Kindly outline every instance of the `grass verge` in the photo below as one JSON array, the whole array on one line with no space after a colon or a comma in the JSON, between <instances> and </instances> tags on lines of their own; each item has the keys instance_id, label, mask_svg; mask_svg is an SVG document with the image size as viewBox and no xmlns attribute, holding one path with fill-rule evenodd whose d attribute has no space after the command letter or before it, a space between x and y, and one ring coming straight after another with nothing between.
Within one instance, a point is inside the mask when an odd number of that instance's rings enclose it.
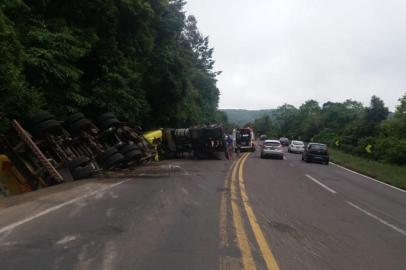
<instances>
[{"instance_id":1,"label":"grass verge","mask_svg":"<svg viewBox=\"0 0 406 270\"><path fill-rule=\"evenodd\" d=\"M401 166L379 162L370 160L360 157L354 156L350 154L345 153L335 149L329 148L330 155L331 161L347 168L371 177L402 189L406 190L406 166Z\"/></svg>"}]
</instances>

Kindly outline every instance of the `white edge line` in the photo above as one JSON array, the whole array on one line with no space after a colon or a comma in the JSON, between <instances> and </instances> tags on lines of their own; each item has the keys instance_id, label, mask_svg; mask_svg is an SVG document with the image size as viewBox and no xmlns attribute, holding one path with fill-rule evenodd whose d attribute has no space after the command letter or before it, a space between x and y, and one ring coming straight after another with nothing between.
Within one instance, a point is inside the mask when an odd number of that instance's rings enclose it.
<instances>
[{"instance_id":1,"label":"white edge line","mask_svg":"<svg viewBox=\"0 0 406 270\"><path fill-rule=\"evenodd\" d=\"M332 164L340 168L353 173L358 175L381 184L386 186L397 190L402 192L406 192L406 190L401 189L399 188L386 183L378 180L376 179L365 175L352 170L342 166L333 162L329 162Z\"/></svg>"},{"instance_id":2,"label":"white edge line","mask_svg":"<svg viewBox=\"0 0 406 270\"><path fill-rule=\"evenodd\" d=\"M406 236L406 231L405 231L390 223L384 220L369 212L363 209L355 204L350 202L351 201L344 201L348 204L354 208L360 211L370 217L385 225L398 232L404 236Z\"/></svg>"},{"instance_id":3,"label":"white edge line","mask_svg":"<svg viewBox=\"0 0 406 270\"><path fill-rule=\"evenodd\" d=\"M49 208L29 217L13 223L6 226L2 228L0 228L0 234L7 232L16 228L22 225L38 218L45 215L55 211L65 206L72 204L76 202L100 193L102 193L119 185L130 180L131 179L127 179L127 180L122 181L94 191L86 193L83 195L62 203Z\"/></svg>"},{"instance_id":4,"label":"white edge line","mask_svg":"<svg viewBox=\"0 0 406 270\"><path fill-rule=\"evenodd\" d=\"M306 175L307 179L308 178L319 185L327 190L332 193L334 194L338 193L336 191L330 188L316 179L311 176L307 174Z\"/></svg>"}]
</instances>

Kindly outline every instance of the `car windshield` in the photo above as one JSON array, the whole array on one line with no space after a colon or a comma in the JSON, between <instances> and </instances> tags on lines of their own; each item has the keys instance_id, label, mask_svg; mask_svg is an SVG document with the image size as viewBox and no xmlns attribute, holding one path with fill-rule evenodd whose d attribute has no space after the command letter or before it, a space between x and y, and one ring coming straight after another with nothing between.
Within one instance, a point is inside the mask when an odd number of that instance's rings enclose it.
<instances>
[{"instance_id":1,"label":"car windshield","mask_svg":"<svg viewBox=\"0 0 406 270\"><path fill-rule=\"evenodd\" d=\"M310 147L310 149L317 150L326 150L327 148L327 146L323 144L311 144Z\"/></svg>"},{"instance_id":2,"label":"car windshield","mask_svg":"<svg viewBox=\"0 0 406 270\"><path fill-rule=\"evenodd\" d=\"M295 145L303 145L305 144L301 141L293 141L292 144Z\"/></svg>"}]
</instances>

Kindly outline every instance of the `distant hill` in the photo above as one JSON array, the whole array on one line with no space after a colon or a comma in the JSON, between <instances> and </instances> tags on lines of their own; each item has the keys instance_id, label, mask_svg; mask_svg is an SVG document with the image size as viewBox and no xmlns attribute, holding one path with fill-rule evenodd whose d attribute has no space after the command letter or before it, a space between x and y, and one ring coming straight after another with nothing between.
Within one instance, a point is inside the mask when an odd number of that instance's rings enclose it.
<instances>
[{"instance_id":1,"label":"distant hill","mask_svg":"<svg viewBox=\"0 0 406 270\"><path fill-rule=\"evenodd\" d=\"M249 122L253 122L256 119L264 115L267 115L272 116L274 109L251 110L235 109L221 109L221 111L225 112L227 116L230 123L234 123L241 126Z\"/></svg>"}]
</instances>

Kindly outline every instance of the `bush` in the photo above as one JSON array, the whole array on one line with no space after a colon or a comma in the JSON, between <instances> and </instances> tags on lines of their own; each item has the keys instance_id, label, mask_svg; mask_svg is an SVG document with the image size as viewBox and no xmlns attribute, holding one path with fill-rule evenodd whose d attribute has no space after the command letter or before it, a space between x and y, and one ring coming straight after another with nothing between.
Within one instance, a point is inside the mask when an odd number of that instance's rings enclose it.
<instances>
[{"instance_id":1,"label":"bush","mask_svg":"<svg viewBox=\"0 0 406 270\"><path fill-rule=\"evenodd\" d=\"M379 154L378 159L391 163L402 165L406 164L406 141L405 139L401 139L390 137L386 138L377 140L376 149L377 154L378 156Z\"/></svg>"},{"instance_id":2,"label":"bush","mask_svg":"<svg viewBox=\"0 0 406 270\"><path fill-rule=\"evenodd\" d=\"M330 129L326 128L319 133L313 137L313 141L316 142L324 143L330 145L335 145L335 141L338 139L338 135Z\"/></svg>"}]
</instances>

